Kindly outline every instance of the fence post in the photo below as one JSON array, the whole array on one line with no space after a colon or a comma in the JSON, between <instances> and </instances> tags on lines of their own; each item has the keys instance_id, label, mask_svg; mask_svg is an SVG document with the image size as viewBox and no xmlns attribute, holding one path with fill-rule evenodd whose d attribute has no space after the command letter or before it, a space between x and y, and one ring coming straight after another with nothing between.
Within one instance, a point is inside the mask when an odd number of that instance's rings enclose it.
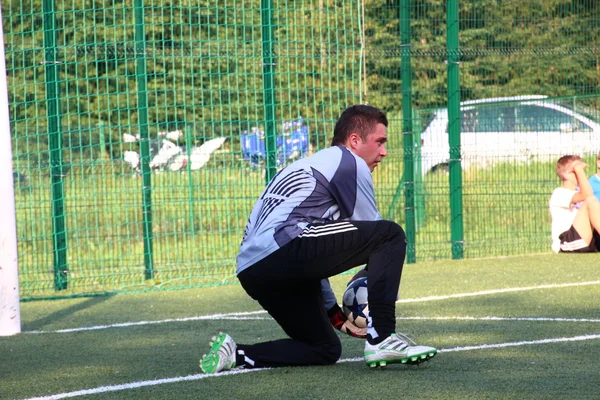
<instances>
[{"instance_id":1,"label":"fence post","mask_svg":"<svg viewBox=\"0 0 600 400\"><path fill-rule=\"evenodd\" d=\"M415 164L414 135L412 119L412 79L411 56L410 0L401 0L400 13L401 45L401 69L402 91L403 129L404 178L405 194L405 224L407 240L407 263L416 263L415 196Z\"/></svg>"},{"instance_id":2,"label":"fence post","mask_svg":"<svg viewBox=\"0 0 600 400\"><path fill-rule=\"evenodd\" d=\"M99 121L97 124L99 139L99 144L100 148L98 160L103 161L110 160L111 156L107 151L105 133L106 135L105 129L105 125L104 121ZM92 157L93 159L93 154Z\"/></svg>"},{"instance_id":3,"label":"fence post","mask_svg":"<svg viewBox=\"0 0 600 400\"><path fill-rule=\"evenodd\" d=\"M56 22L54 4L54 0L42 0L45 58L43 62L45 66L46 95L49 143L52 202L53 240L54 272L54 284L55 290L63 290L67 288L67 275L68 271L67 260L67 245L64 203L64 176L62 154L62 133L60 117L61 110L60 101L59 66L63 63L56 58L57 52L55 34L55 28Z\"/></svg>"},{"instance_id":4,"label":"fence post","mask_svg":"<svg viewBox=\"0 0 600 400\"><path fill-rule=\"evenodd\" d=\"M192 135L192 130L191 126L187 125L185 126L186 148L187 162L186 166L186 170L188 178L188 197L189 195L188 208L189 220L192 237L195 238L195 208L194 200L196 196L194 194L194 184L191 166L192 144L193 144ZM192 241L196 243L195 239ZM196 127L196 124L193 125Z\"/></svg>"},{"instance_id":5,"label":"fence post","mask_svg":"<svg viewBox=\"0 0 600 400\"><path fill-rule=\"evenodd\" d=\"M276 140L275 109L274 72L275 62L273 38L273 4L272 0L261 0L262 45L263 51L263 79L264 99L265 137L266 169L266 183L270 182L275 175L277 170L277 149Z\"/></svg>"},{"instance_id":6,"label":"fence post","mask_svg":"<svg viewBox=\"0 0 600 400\"><path fill-rule=\"evenodd\" d=\"M414 160L415 158L415 218L416 224L415 231L417 232L423 226L425 210L425 205L423 193L424 193L423 172L422 168L421 141L420 135L423 130L421 119L421 113L417 110L413 109L412 122L414 131L418 133L413 144L415 153Z\"/></svg>"},{"instance_id":7,"label":"fence post","mask_svg":"<svg viewBox=\"0 0 600 400\"><path fill-rule=\"evenodd\" d=\"M143 0L135 0L134 4L135 24L135 46L136 68L137 96L137 103L138 123L140 132L140 159L143 182L142 196L143 220L143 234L144 252L145 280L149 281L154 278L153 259L152 212L152 187L151 176L152 172L149 167L150 157L150 150L148 122L147 74L146 67L146 50L144 16L144 7Z\"/></svg>"},{"instance_id":8,"label":"fence post","mask_svg":"<svg viewBox=\"0 0 600 400\"><path fill-rule=\"evenodd\" d=\"M9 115L7 78L5 58L3 28L0 24L0 167L0 207L2 211L2 222L0 226L0 336L7 336L16 334L21 332L19 288L16 219L13 178L10 121ZM0 23L2 20L2 13L0 8Z\"/></svg>"},{"instance_id":9,"label":"fence post","mask_svg":"<svg viewBox=\"0 0 600 400\"><path fill-rule=\"evenodd\" d=\"M459 74L459 63L460 59L459 46L458 0L448 0L447 5L447 60L448 82L448 106L449 160L450 209L451 213L451 250L453 259L462 259L464 239L462 198L462 183L460 121L460 97Z\"/></svg>"}]
</instances>

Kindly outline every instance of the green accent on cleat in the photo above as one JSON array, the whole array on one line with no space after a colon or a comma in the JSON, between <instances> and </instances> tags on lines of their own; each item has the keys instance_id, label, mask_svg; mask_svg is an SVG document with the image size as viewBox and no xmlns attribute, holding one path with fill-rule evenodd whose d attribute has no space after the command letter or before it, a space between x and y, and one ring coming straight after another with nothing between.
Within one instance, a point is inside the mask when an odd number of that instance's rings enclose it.
<instances>
[{"instance_id":1,"label":"green accent on cleat","mask_svg":"<svg viewBox=\"0 0 600 400\"><path fill-rule=\"evenodd\" d=\"M235 356L237 347L235 343L228 334L222 332L213 337L210 343L210 351L202 357L200 361L200 367L203 372L207 374L212 374L235 367Z\"/></svg>"},{"instance_id":2,"label":"green accent on cleat","mask_svg":"<svg viewBox=\"0 0 600 400\"><path fill-rule=\"evenodd\" d=\"M393 334L377 345L372 345L367 342L365 345L364 357L366 364L373 368L378 366L383 367L393 363L397 363L411 365L417 365L425 361L428 361L437 354L437 350L433 347L413 345L409 345L408 341L413 342L407 337Z\"/></svg>"}]
</instances>

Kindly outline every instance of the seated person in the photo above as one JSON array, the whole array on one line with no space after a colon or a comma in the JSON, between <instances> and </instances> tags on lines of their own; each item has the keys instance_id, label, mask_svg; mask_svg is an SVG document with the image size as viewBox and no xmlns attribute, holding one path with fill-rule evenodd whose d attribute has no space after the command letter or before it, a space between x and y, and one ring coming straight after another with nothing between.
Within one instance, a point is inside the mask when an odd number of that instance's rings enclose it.
<instances>
[{"instance_id":1,"label":"seated person","mask_svg":"<svg viewBox=\"0 0 600 400\"><path fill-rule=\"evenodd\" d=\"M600 251L600 203L593 193L584 170L587 166L578 155L568 155L560 158L557 163L556 168L557 175L562 179L562 185L554 190L549 202L549 207L552 218L552 248L554 252L593 252Z\"/></svg>"}]
</instances>

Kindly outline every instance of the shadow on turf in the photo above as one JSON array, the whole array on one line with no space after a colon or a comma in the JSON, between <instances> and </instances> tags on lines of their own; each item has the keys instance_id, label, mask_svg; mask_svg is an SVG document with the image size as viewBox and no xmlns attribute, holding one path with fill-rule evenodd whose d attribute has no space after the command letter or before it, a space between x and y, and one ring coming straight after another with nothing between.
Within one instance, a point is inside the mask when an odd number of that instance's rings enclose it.
<instances>
[{"instance_id":1,"label":"shadow on turf","mask_svg":"<svg viewBox=\"0 0 600 400\"><path fill-rule=\"evenodd\" d=\"M57 311L35 321L23 323L23 331L33 331L38 330L50 323L54 323L79 311L95 306L104 302L114 295L105 295L96 297L89 298L82 302L71 306L62 310Z\"/></svg>"}]
</instances>

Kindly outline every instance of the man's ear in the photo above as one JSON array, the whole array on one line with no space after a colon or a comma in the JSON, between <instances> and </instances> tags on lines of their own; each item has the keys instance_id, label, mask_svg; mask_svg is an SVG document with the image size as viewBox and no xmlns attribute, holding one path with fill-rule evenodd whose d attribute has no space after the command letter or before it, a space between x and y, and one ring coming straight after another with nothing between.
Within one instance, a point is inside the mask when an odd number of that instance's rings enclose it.
<instances>
[{"instance_id":1,"label":"man's ear","mask_svg":"<svg viewBox=\"0 0 600 400\"><path fill-rule=\"evenodd\" d=\"M362 141L361 136L356 133L351 133L348 137L348 144L351 149L356 149Z\"/></svg>"}]
</instances>

